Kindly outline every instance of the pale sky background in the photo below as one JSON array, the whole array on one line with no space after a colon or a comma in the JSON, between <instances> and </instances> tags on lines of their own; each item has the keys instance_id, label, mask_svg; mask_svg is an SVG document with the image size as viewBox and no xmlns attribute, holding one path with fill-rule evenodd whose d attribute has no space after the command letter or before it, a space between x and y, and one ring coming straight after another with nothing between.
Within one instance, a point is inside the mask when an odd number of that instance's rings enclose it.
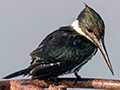
<instances>
[{"instance_id":1,"label":"pale sky background","mask_svg":"<svg viewBox=\"0 0 120 90\"><path fill-rule=\"evenodd\" d=\"M84 78L95 78L112 79L116 79L120 80L120 27L120 0L109 0L111 1L105 0L74 0L18 0L0 0L0 80L2 80L1 78L11 73L25 68L28 67L30 62L31 62L31 58L28 54L33 51L48 34L62 26L69 25L76 19L80 12L84 9L84 5L83 2L87 3L87 4L100 14L104 21L106 26L105 39L105 44L114 70L115 76L112 76L111 72L110 72L106 63L100 51L98 51L96 55L79 71L79 75ZM64 75L67 77L74 77L73 73L68 75ZM22 79L23 77L21 76L19 77L13 79Z\"/></svg>"}]
</instances>

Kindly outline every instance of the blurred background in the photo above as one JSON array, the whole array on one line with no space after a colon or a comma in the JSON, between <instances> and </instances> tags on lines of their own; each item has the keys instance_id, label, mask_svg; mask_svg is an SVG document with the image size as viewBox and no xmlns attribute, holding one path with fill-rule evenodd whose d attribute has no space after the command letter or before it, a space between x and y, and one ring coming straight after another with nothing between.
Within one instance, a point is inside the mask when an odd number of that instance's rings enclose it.
<instances>
[{"instance_id":1,"label":"blurred background","mask_svg":"<svg viewBox=\"0 0 120 90\"><path fill-rule=\"evenodd\" d=\"M119 37L120 31L120 0L106 1L108 0L83 0L85 1L77 0L48 0L50 1L42 0L18 0L20 1L14 0L11 1L7 0L0 0L0 80L2 80L2 77L7 75L11 73L25 68L28 67L30 62L31 62L31 58L28 54L33 51L48 34L62 26L69 25L75 20L79 14L84 8L85 7L83 1L87 4L100 14L104 21L106 26L105 38L105 42L108 53L114 70L115 76L112 76L111 72L110 72L106 63L100 51L98 50L97 54L85 65L82 68L79 72L79 75L84 78L96 78L111 79L115 79L119 80L120 78L120 41ZM69 74L64 76L65 77L74 77L74 75L73 74ZM22 75L21 77L13 78L14 79L23 79ZM23 78L27 78L29 77L25 77Z\"/></svg>"}]
</instances>

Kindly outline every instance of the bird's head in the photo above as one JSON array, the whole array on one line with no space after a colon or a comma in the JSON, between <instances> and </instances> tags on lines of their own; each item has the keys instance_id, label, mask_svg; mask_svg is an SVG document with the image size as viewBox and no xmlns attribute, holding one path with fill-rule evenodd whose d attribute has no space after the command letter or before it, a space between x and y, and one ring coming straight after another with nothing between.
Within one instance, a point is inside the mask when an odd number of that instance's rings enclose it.
<instances>
[{"instance_id":1,"label":"bird's head","mask_svg":"<svg viewBox=\"0 0 120 90\"><path fill-rule=\"evenodd\" d=\"M77 20L74 21L71 25L73 29L77 31L80 35L82 35L88 39L98 47L103 55L109 68L113 75L114 75L113 70L111 65L110 60L107 53L104 43L104 39L105 27L104 23L102 19L99 14L87 5L85 3L85 8L80 14L77 19Z\"/></svg>"}]
</instances>

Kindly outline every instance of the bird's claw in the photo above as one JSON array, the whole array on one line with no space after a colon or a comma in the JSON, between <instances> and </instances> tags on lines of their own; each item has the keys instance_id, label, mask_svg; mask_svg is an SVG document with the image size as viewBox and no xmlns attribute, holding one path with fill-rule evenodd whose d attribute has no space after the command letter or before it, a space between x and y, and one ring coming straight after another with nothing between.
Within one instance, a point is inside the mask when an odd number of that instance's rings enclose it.
<instances>
[{"instance_id":1,"label":"bird's claw","mask_svg":"<svg viewBox=\"0 0 120 90\"><path fill-rule=\"evenodd\" d=\"M76 77L74 85L76 85L78 80L81 79L81 76L76 73L75 74Z\"/></svg>"}]
</instances>

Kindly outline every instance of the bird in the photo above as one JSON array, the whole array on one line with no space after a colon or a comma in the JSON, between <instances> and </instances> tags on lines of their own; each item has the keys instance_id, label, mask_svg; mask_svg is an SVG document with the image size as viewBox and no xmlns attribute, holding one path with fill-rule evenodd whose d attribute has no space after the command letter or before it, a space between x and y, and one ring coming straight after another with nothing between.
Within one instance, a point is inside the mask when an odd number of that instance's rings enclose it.
<instances>
[{"instance_id":1,"label":"bird","mask_svg":"<svg viewBox=\"0 0 120 90\"><path fill-rule=\"evenodd\" d=\"M110 71L111 71L112 75L114 75L113 69L108 55L105 47L104 40L105 30L105 26L104 22L99 14L93 9L86 4L85 3L85 8L81 11L77 18L72 24L67 26L63 26L52 32L48 35L43 40L38 47L34 50L30 54L32 60L30 64L27 68L23 69L11 74L4 77L3 78L3 79L7 79L22 75L24 76L28 75L29 76L33 76L30 78L35 79L45 79L56 78L62 75L73 73L76 77L77 78L81 76L77 74L79 73L78 72L82 67L84 65L95 55L99 48L108 66Z\"/></svg>"}]
</instances>

